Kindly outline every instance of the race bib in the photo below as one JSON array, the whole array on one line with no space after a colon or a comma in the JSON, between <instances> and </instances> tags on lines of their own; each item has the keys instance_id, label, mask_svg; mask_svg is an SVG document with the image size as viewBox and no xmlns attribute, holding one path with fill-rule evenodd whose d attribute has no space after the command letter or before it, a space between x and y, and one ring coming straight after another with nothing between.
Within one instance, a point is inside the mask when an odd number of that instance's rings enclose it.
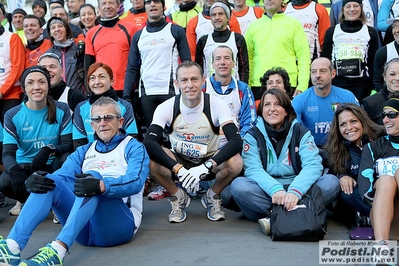
<instances>
[{"instance_id":1,"label":"race bib","mask_svg":"<svg viewBox=\"0 0 399 266\"><path fill-rule=\"evenodd\" d=\"M343 60L338 60L336 61L336 65L337 75L340 76L360 76L361 72L361 60L359 59L347 59Z\"/></svg>"},{"instance_id":2,"label":"race bib","mask_svg":"<svg viewBox=\"0 0 399 266\"><path fill-rule=\"evenodd\" d=\"M394 176L395 172L399 167L399 157L390 157L388 158L381 158L376 161L375 166L376 172L378 177L385 175Z\"/></svg>"},{"instance_id":3,"label":"race bib","mask_svg":"<svg viewBox=\"0 0 399 266\"><path fill-rule=\"evenodd\" d=\"M205 158L207 154L207 145L193 142L183 141L178 141L175 147L175 152L180 154L186 157L189 157L193 159L198 159Z\"/></svg>"},{"instance_id":4,"label":"race bib","mask_svg":"<svg viewBox=\"0 0 399 266\"><path fill-rule=\"evenodd\" d=\"M337 59L339 60L356 59L363 60L364 56L363 54L364 48L363 50L363 45L343 44L341 44L337 46Z\"/></svg>"}]
</instances>

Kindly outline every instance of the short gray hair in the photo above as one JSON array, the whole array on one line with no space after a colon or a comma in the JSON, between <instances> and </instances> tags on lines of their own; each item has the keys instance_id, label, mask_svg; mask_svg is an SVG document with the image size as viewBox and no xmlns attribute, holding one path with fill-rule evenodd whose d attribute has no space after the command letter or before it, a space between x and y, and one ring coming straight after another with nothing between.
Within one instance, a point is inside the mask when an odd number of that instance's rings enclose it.
<instances>
[{"instance_id":1,"label":"short gray hair","mask_svg":"<svg viewBox=\"0 0 399 266\"><path fill-rule=\"evenodd\" d=\"M113 99L112 98L103 96L95 101L91 106L90 111L90 115L92 118L93 114L93 109L95 106L99 106L112 105L114 109L117 116L120 117L121 117L121 109L118 102Z\"/></svg>"}]
</instances>

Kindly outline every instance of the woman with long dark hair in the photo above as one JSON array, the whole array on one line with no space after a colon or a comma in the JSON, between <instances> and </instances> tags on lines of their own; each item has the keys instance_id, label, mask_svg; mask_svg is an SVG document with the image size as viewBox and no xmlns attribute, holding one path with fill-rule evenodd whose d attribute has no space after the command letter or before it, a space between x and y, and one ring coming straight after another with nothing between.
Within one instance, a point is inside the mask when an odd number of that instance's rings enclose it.
<instances>
[{"instance_id":1,"label":"woman with long dark hair","mask_svg":"<svg viewBox=\"0 0 399 266\"><path fill-rule=\"evenodd\" d=\"M362 150L365 145L371 141L374 141L385 134L384 128L371 121L367 114L362 108L355 104L348 103L340 106L335 111L328 137L328 141L324 147L328 154L329 158L330 172L338 177L341 190L339 196L339 211L337 208L337 213L341 214L340 216L349 227L353 226L355 222L359 225L367 226L367 219L355 220L356 215L359 211L359 217L369 218L370 207L364 204L358 190L357 182L360 162Z\"/></svg>"}]
</instances>

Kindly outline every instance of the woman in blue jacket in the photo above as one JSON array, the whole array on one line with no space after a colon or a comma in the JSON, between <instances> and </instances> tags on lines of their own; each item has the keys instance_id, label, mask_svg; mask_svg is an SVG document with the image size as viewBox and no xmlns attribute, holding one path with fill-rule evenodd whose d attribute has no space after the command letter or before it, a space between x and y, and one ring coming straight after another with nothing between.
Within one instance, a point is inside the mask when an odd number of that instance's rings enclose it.
<instances>
[{"instance_id":1,"label":"woman in blue jacket","mask_svg":"<svg viewBox=\"0 0 399 266\"><path fill-rule=\"evenodd\" d=\"M262 134L253 134L249 132L244 138L243 158L244 164L244 177L238 177L231 183L231 192L237 204L248 219L254 221L258 220L262 229L267 235L270 231L270 224L268 218L264 218L273 204L284 205L287 210L291 210L315 182L321 188L323 199L326 205L332 202L339 192L339 181L334 175L322 175L323 170L322 161L319 151L309 130L305 128L297 122L296 115L288 95L278 89L270 89L263 94L258 110L258 119L255 130Z\"/></svg>"}]
</instances>

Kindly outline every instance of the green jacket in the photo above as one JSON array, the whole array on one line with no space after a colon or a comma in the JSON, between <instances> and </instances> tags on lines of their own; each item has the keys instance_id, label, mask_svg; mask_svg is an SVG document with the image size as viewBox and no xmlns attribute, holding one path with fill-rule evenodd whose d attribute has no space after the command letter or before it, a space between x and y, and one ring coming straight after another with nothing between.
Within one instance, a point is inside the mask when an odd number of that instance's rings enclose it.
<instances>
[{"instance_id":1,"label":"green jacket","mask_svg":"<svg viewBox=\"0 0 399 266\"><path fill-rule=\"evenodd\" d=\"M247 6L258 6L262 8L264 8L264 2L265 1L261 0L256 4L254 0L247 0L246 2Z\"/></svg>"},{"instance_id":2,"label":"green jacket","mask_svg":"<svg viewBox=\"0 0 399 266\"><path fill-rule=\"evenodd\" d=\"M181 27L186 28L188 23L190 19L198 15L198 14L202 12L202 7L201 7L197 4L194 8L188 11L182 11L178 10L171 14L172 18L172 21L176 23L181 26Z\"/></svg>"},{"instance_id":3,"label":"green jacket","mask_svg":"<svg viewBox=\"0 0 399 266\"><path fill-rule=\"evenodd\" d=\"M274 67L283 67L289 75L291 86L301 91L305 91L308 87L310 76L310 49L306 35L300 21L295 18L287 16L283 13L277 13L271 18L265 15L259 19L252 22L248 28L245 37L247 43L250 71L249 85L260 87L260 79L266 71Z\"/></svg>"}]
</instances>

